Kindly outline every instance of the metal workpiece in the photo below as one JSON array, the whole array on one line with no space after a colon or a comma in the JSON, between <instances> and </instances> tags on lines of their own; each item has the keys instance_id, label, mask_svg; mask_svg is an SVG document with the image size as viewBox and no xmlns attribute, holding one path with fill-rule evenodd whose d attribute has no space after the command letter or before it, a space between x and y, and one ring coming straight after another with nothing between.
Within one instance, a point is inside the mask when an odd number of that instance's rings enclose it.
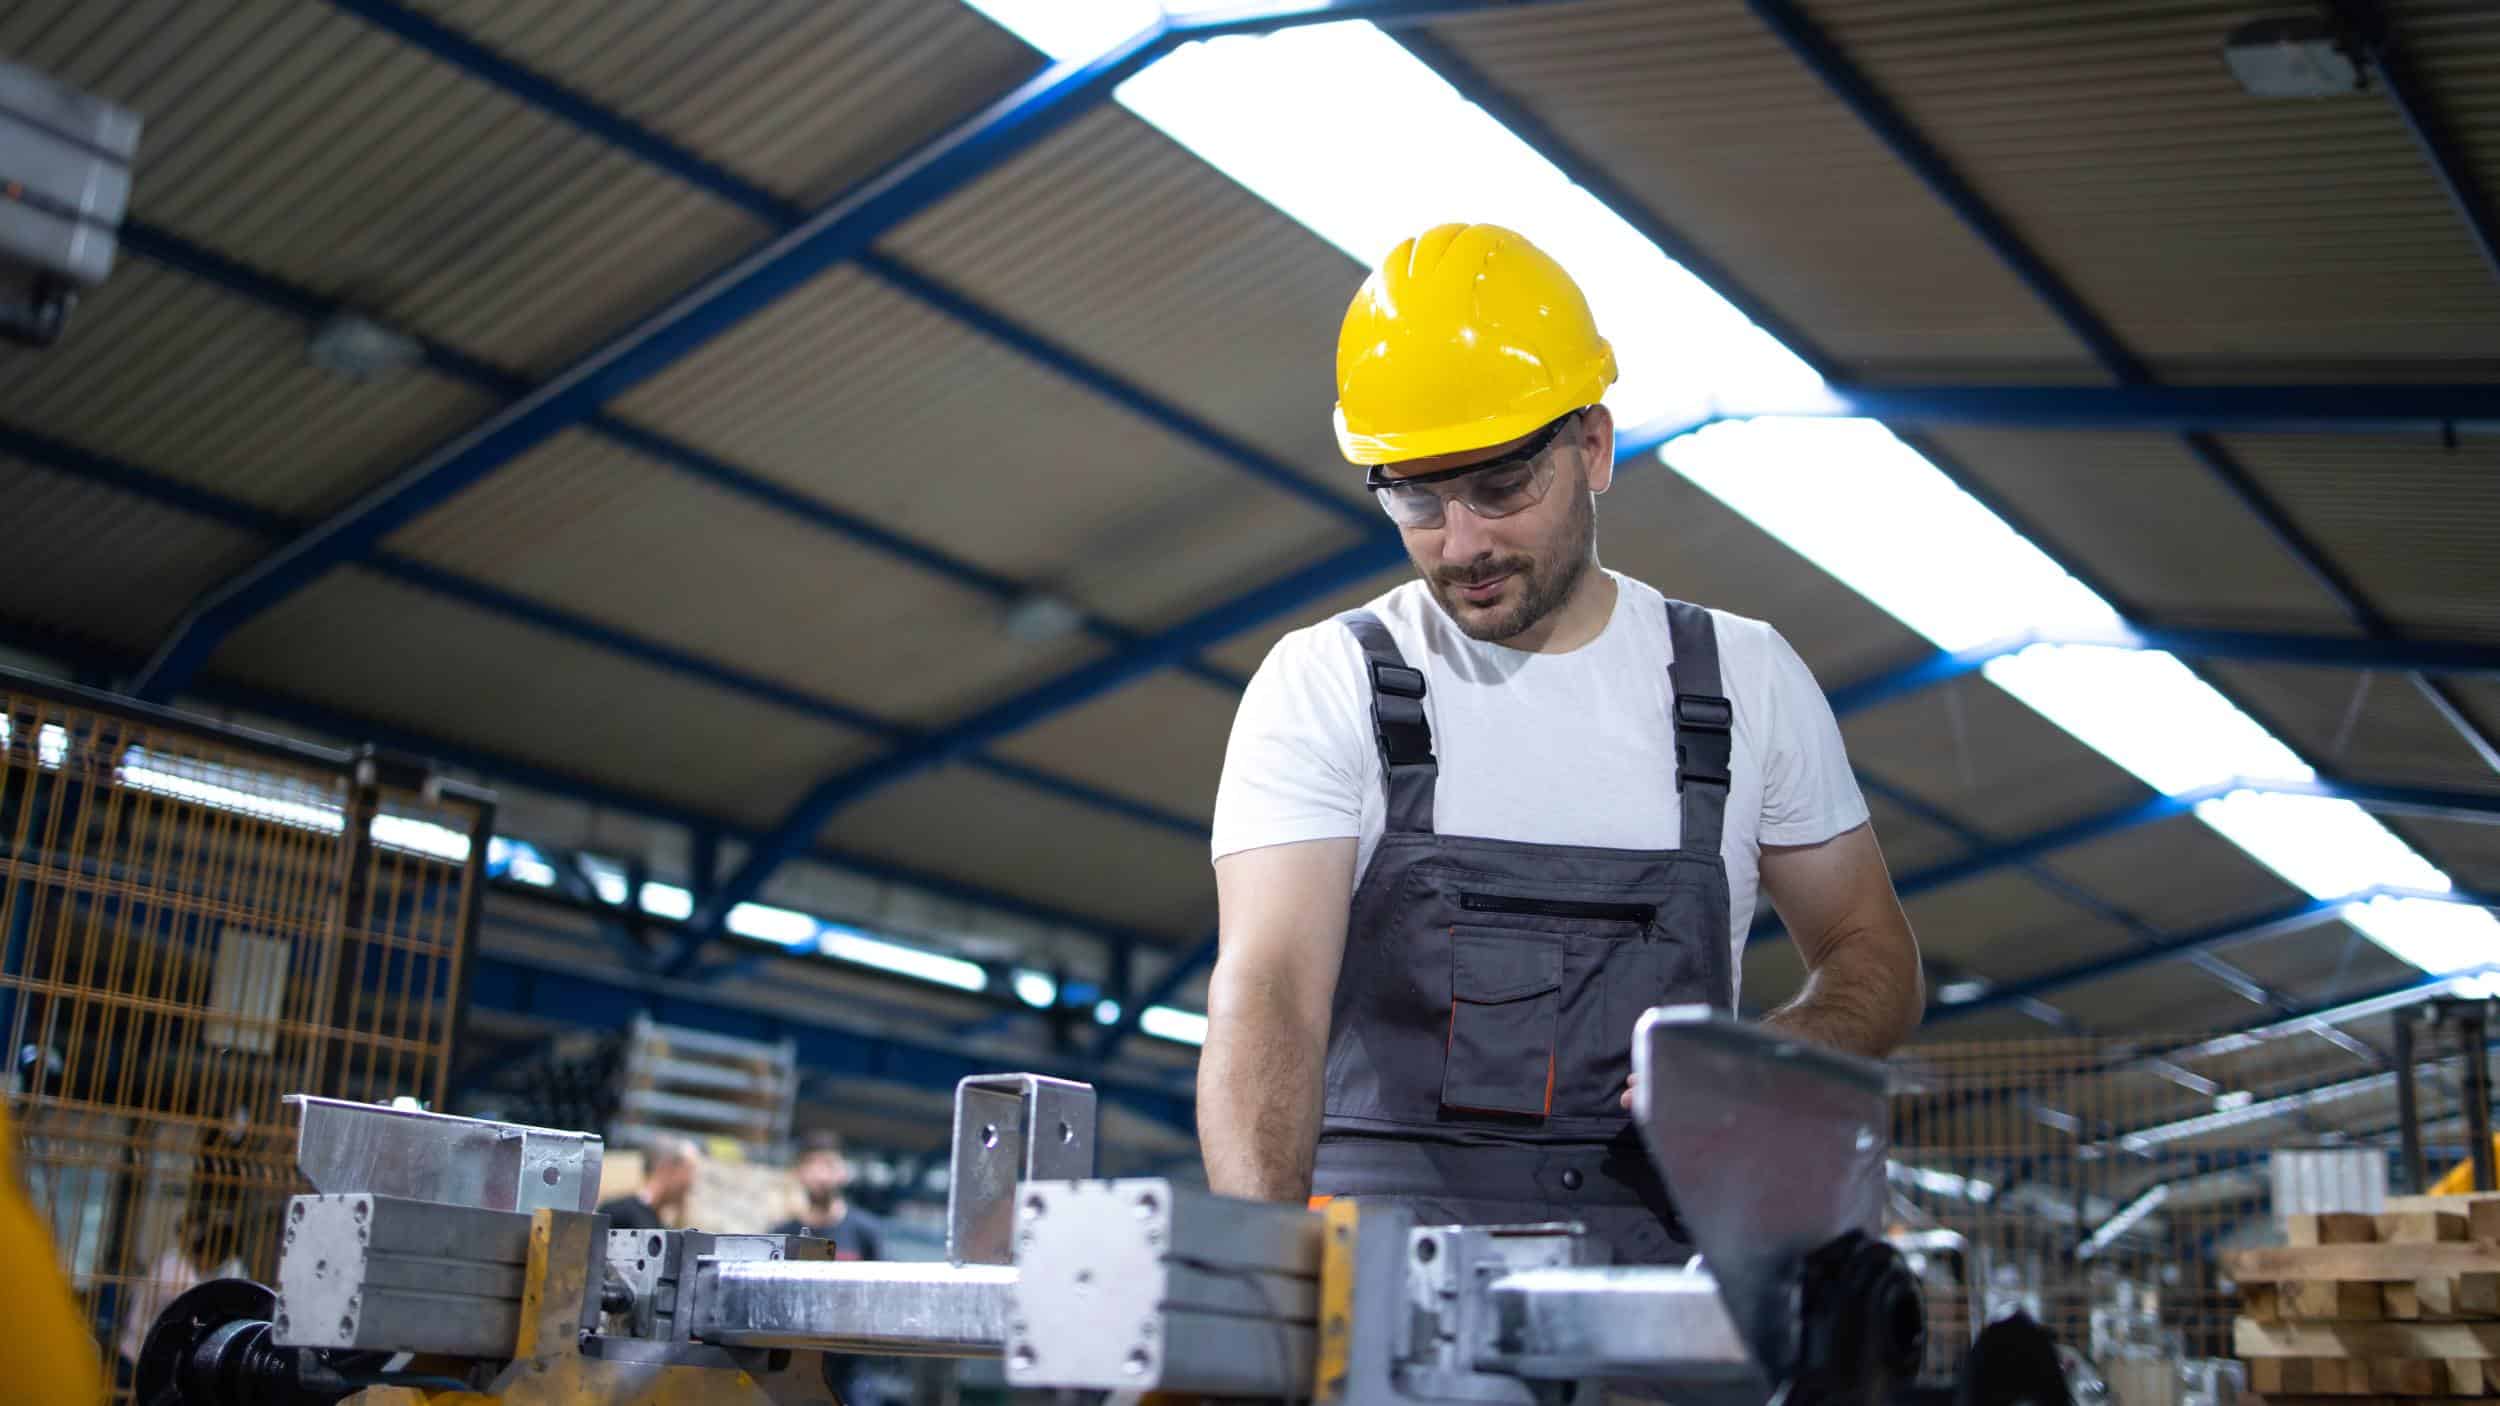
<instances>
[{"instance_id":1,"label":"metal workpiece","mask_svg":"<svg viewBox=\"0 0 2500 1406\"><path fill-rule=\"evenodd\" d=\"M994 1356L1004 1347L1017 1271L1013 1267L922 1262L841 1261L705 1258L698 1261L687 1325L693 1339L729 1346L796 1347L891 1355Z\"/></svg>"},{"instance_id":2,"label":"metal workpiece","mask_svg":"<svg viewBox=\"0 0 2500 1406\"><path fill-rule=\"evenodd\" d=\"M958 1083L955 1103L947 1235L948 1257L952 1263L1005 1265L1014 1262L1013 1236L1017 1187L1029 1182L1082 1179L1093 1175L1096 1122L1095 1096L1091 1086L1031 1073L968 1077Z\"/></svg>"},{"instance_id":3,"label":"metal workpiece","mask_svg":"<svg viewBox=\"0 0 2500 1406\"><path fill-rule=\"evenodd\" d=\"M1401 1394L1420 1399L1532 1406L1547 1399L1538 1386L1513 1373L1480 1365L1504 1344L1488 1287L1518 1274L1542 1272L1594 1273L1610 1258L1606 1245L1570 1223L1498 1227L1437 1225L1404 1231L1404 1311L1390 1320L1394 1363L1391 1379ZM1592 1375L1554 1357L1543 1375L1572 1381ZM1358 1234L1397 1234L1393 1224L1365 1217ZM1378 1323L1364 1324L1358 1311L1356 1331L1380 1331Z\"/></svg>"},{"instance_id":4,"label":"metal workpiece","mask_svg":"<svg viewBox=\"0 0 2500 1406\"><path fill-rule=\"evenodd\" d=\"M1876 1232L1885 1204L1889 1074L1883 1065L1784 1037L1698 1005L1654 1008L1636 1026L1632 1053L1639 1086L1634 1120L1718 1284L1731 1316L1763 1373L1763 1392L1792 1374L1800 1357L1801 1279L1808 1256L1852 1231Z\"/></svg>"},{"instance_id":5,"label":"metal workpiece","mask_svg":"<svg viewBox=\"0 0 2500 1406\"><path fill-rule=\"evenodd\" d=\"M777 1262L834 1262L835 1246L829 1241L807 1236L763 1234L722 1234L685 1230L610 1230L604 1246L606 1282L623 1290L631 1303L609 1317L614 1334L653 1341L684 1343L693 1338L689 1313L697 1271L705 1259Z\"/></svg>"},{"instance_id":6,"label":"metal workpiece","mask_svg":"<svg viewBox=\"0 0 2500 1406\"><path fill-rule=\"evenodd\" d=\"M499 1210L528 1212L542 1207L581 1212L595 1209L605 1146L597 1135L451 1116L298 1094L285 1099L300 1110L297 1166L317 1190L327 1193L357 1192Z\"/></svg>"},{"instance_id":7,"label":"metal workpiece","mask_svg":"<svg viewBox=\"0 0 2500 1406\"><path fill-rule=\"evenodd\" d=\"M1316 1315L1321 1256L1321 1217L1299 1207L1225 1198L1157 1179L1027 1185L1015 1205L1018 1270L1007 1339L1007 1377L1010 1385L1286 1397L1311 1395L1317 1353Z\"/></svg>"},{"instance_id":8,"label":"metal workpiece","mask_svg":"<svg viewBox=\"0 0 2500 1406\"><path fill-rule=\"evenodd\" d=\"M1564 1381L1592 1378L1631 1378L1674 1387L1747 1386L1757 1375L1750 1352L1723 1303L1715 1279L1705 1270L1654 1266L1605 1266L1519 1270L1495 1277L1483 1290L1486 1336L1474 1345L1473 1368L1533 1379Z\"/></svg>"},{"instance_id":9,"label":"metal workpiece","mask_svg":"<svg viewBox=\"0 0 2500 1406\"><path fill-rule=\"evenodd\" d=\"M359 1193L298 1196L290 1200L283 1231L273 1338L284 1346L421 1352L464 1357L503 1357L516 1351L532 1232L529 1214Z\"/></svg>"}]
</instances>

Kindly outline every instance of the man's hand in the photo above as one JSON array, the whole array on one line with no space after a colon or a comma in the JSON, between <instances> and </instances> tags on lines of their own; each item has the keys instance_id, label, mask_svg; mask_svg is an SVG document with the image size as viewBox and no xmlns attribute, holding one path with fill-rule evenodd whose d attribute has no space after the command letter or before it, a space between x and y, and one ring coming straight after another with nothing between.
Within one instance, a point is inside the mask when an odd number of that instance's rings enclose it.
<instances>
[{"instance_id":1,"label":"man's hand","mask_svg":"<svg viewBox=\"0 0 2500 1406\"><path fill-rule=\"evenodd\" d=\"M1801 994L1763 1021L1767 1026L1850 1053L1879 1058L1891 1052L1917 1027L1924 1010L1924 981L1916 942L1898 901L1871 825L1862 825L1818 845L1763 848L1760 861L1761 884L1796 943L1809 971Z\"/></svg>"},{"instance_id":2,"label":"man's hand","mask_svg":"<svg viewBox=\"0 0 2500 1406\"><path fill-rule=\"evenodd\" d=\"M1219 957L1208 986L1208 1034L1199 1062L1199 1129L1210 1189L1219 1194L1293 1202L1307 1198L1323 1100L1322 1073L1334 991L1344 948L1358 842L1346 837L1276 846L1229 855L1215 863L1220 908Z\"/></svg>"}]
</instances>

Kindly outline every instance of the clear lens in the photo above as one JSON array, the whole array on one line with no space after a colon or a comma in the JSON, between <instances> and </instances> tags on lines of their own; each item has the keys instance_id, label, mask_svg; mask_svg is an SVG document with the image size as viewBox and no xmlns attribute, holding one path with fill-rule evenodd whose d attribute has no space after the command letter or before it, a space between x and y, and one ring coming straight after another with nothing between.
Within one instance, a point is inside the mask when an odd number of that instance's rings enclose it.
<instances>
[{"instance_id":1,"label":"clear lens","mask_svg":"<svg viewBox=\"0 0 2500 1406\"><path fill-rule=\"evenodd\" d=\"M1506 465L1483 474L1466 476L1443 483L1380 487L1374 491L1386 514L1402 528L1429 528L1441 525L1445 517L1445 499L1456 499L1482 520L1503 518L1533 506L1544 497L1555 472L1551 452L1526 465Z\"/></svg>"}]
</instances>

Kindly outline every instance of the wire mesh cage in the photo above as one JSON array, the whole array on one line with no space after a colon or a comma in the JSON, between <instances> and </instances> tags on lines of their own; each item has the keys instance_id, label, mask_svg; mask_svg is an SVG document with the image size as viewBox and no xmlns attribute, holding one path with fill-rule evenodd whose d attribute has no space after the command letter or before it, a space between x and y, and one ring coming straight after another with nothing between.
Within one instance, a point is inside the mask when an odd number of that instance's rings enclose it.
<instances>
[{"instance_id":1,"label":"wire mesh cage","mask_svg":"<svg viewBox=\"0 0 2500 1406\"><path fill-rule=\"evenodd\" d=\"M493 811L491 796L373 756L306 747L0 671L0 1025L22 1172L126 1397L129 1364L158 1308L183 1286L225 1273L271 1278L283 1198L299 1189L285 1095L302 1092L374 1101L442 1099Z\"/></svg>"},{"instance_id":2,"label":"wire mesh cage","mask_svg":"<svg viewBox=\"0 0 2500 1406\"><path fill-rule=\"evenodd\" d=\"M2389 1056L2351 1031L2309 1021L2255 1035L2161 1042L2066 1039L1922 1046L1899 1060L1904 1085L1895 1097L1891 1233L1922 1277L1929 1313L1928 1380L1950 1380L1979 1327L2020 1309L2093 1361L2126 1401L2207 1400L2197 1382L2228 1371L2241 1293L2220 1268L2224 1250L2282 1240L2280 1216L2293 1210L2379 1211L2399 1130ZM2455 1072L2435 1063L2423 1071L2449 1102L2426 1111L2433 1139L2454 1129ZM2301 1205L2277 1204L2278 1183L2294 1188Z\"/></svg>"}]
</instances>

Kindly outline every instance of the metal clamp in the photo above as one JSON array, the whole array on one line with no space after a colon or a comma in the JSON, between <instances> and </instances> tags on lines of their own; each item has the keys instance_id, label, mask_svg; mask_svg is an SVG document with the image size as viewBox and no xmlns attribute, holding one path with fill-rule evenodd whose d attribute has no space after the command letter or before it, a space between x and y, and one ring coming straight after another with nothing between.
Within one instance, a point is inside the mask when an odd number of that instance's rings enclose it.
<instances>
[{"instance_id":1,"label":"metal clamp","mask_svg":"<svg viewBox=\"0 0 2500 1406\"><path fill-rule=\"evenodd\" d=\"M1019 1186L1025 1182L1082 1179L1093 1175L1096 1115L1094 1092L1089 1085L1030 1073L965 1077L957 1087L948 1206L947 1258L954 1264L1012 1264L1015 1199Z\"/></svg>"}]
</instances>

